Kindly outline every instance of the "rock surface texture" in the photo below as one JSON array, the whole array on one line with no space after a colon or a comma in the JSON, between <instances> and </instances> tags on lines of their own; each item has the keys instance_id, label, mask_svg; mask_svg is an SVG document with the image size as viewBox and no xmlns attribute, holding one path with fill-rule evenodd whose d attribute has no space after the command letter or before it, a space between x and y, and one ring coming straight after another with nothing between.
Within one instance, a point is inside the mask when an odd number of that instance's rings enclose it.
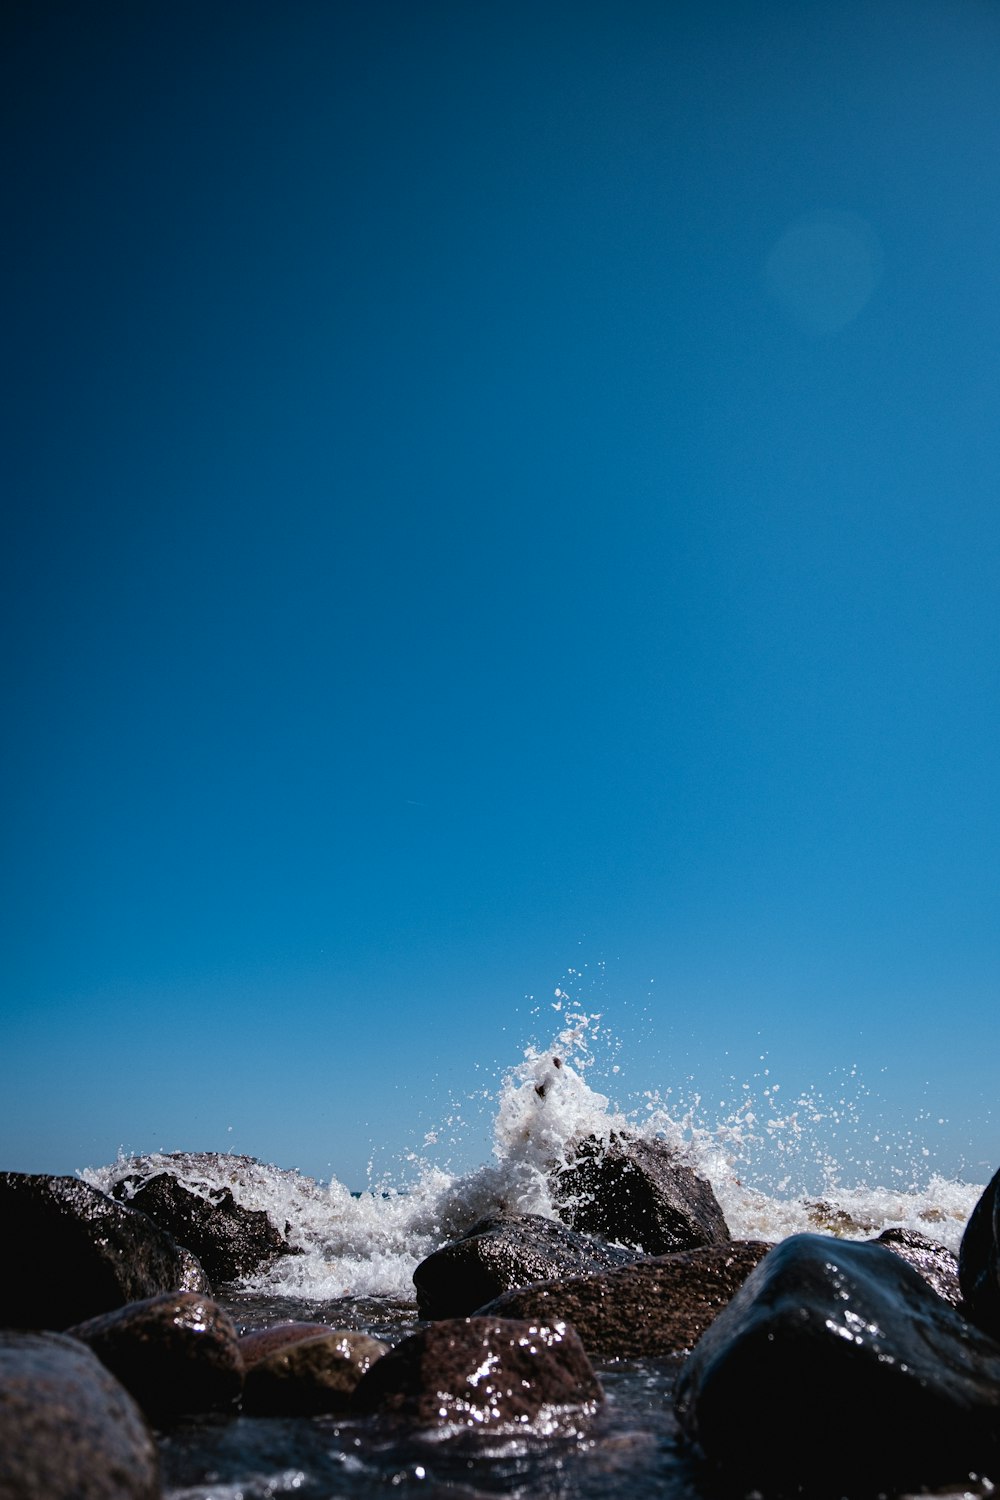
<instances>
[{"instance_id":1,"label":"rock surface texture","mask_svg":"<svg viewBox=\"0 0 1000 1500\"><path fill-rule=\"evenodd\" d=\"M744 1485L775 1493L838 1494L900 1489L965 1479L971 1470L988 1471L1000 1452L1000 1345L969 1324L904 1261L883 1246L798 1234L773 1249L703 1336L686 1363L677 1385L676 1408L682 1428L708 1460Z\"/></svg>"},{"instance_id":2,"label":"rock surface texture","mask_svg":"<svg viewBox=\"0 0 1000 1500\"><path fill-rule=\"evenodd\" d=\"M735 1241L723 1246L711 1246L661 1257L647 1258L602 1272L537 1283L501 1295L479 1310L480 1315L526 1319L550 1323L562 1320L573 1325L589 1355L609 1357L661 1356L690 1349L772 1246L760 1241Z\"/></svg>"},{"instance_id":3,"label":"rock surface texture","mask_svg":"<svg viewBox=\"0 0 1000 1500\"><path fill-rule=\"evenodd\" d=\"M894 1227L884 1231L872 1242L887 1247L916 1269L936 1292L953 1306L958 1307L962 1301L956 1255L944 1246L940 1245L909 1229Z\"/></svg>"},{"instance_id":4,"label":"rock surface texture","mask_svg":"<svg viewBox=\"0 0 1000 1500\"><path fill-rule=\"evenodd\" d=\"M137 1186L127 1177L115 1186L113 1196L145 1214L180 1243L188 1247L199 1260L214 1285L247 1277L278 1256L292 1253L283 1236L264 1211L248 1209L238 1204L229 1188L217 1189L207 1198L186 1188L170 1172L162 1172Z\"/></svg>"},{"instance_id":5,"label":"rock surface texture","mask_svg":"<svg viewBox=\"0 0 1000 1500\"><path fill-rule=\"evenodd\" d=\"M968 1316L982 1329L1000 1339L1000 1170L987 1186L968 1221L959 1251L959 1277L964 1306Z\"/></svg>"},{"instance_id":6,"label":"rock surface texture","mask_svg":"<svg viewBox=\"0 0 1000 1500\"><path fill-rule=\"evenodd\" d=\"M244 1409L249 1413L272 1415L309 1415L346 1410L358 1383L376 1361L388 1352L388 1345L356 1330L328 1330L321 1334L288 1342L255 1362L247 1373L244 1395Z\"/></svg>"},{"instance_id":7,"label":"rock surface texture","mask_svg":"<svg viewBox=\"0 0 1000 1500\"><path fill-rule=\"evenodd\" d=\"M124 1206L75 1178L0 1172L0 1218L4 1225L0 1254L0 1326L60 1329L133 1301L167 1291L208 1289L208 1282L194 1258L140 1211Z\"/></svg>"},{"instance_id":8,"label":"rock surface texture","mask_svg":"<svg viewBox=\"0 0 1000 1500\"><path fill-rule=\"evenodd\" d=\"M154 1440L134 1400L83 1344L58 1333L0 1332L0 1495L6 1500L154 1500L159 1495L158 1464Z\"/></svg>"},{"instance_id":9,"label":"rock surface texture","mask_svg":"<svg viewBox=\"0 0 1000 1500\"><path fill-rule=\"evenodd\" d=\"M237 1332L228 1314L210 1298L194 1293L177 1293L146 1299L72 1327L67 1331L87 1345L129 1391L152 1420L160 1421L178 1416L232 1410L242 1391L244 1368Z\"/></svg>"},{"instance_id":10,"label":"rock surface texture","mask_svg":"<svg viewBox=\"0 0 1000 1500\"><path fill-rule=\"evenodd\" d=\"M575 1330L564 1326L541 1326L524 1321L480 1317L439 1321L411 1335L374 1364L356 1388L354 1405L360 1411L377 1411L404 1417L423 1426L450 1424L475 1428L531 1422L548 1408L594 1406L604 1398L592 1367Z\"/></svg>"},{"instance_id":11,"label":"rock surface texture","mask_svg":"<svg viewBox=\"0 0 1000 1500\"><path fill-rule=\"evenodd\" d=\"M617 1135L607 1143L590 1140L581 1144L572 1162L552 1176L552 1190L561 1219L577 1231L598 1235L647 1255L660 1255L708 1244L726 1243L731 1236L710 1183L678 1160L675 1152L664 1142Z\"/></svg>"},{"instance_id":12,"label":"rock surface texture","mask_svg":"<svg viewBox=\"0 0 1000 1500\"><path fill-rule=\"evenodd\" d=\"M413 1275L420 1318L451 1318L467 1316L503 1292L537 1281L604 1269L636 1259L634 1254L581 1234L541 1215L500 1215L479 1221L463 1236L439 1249L419 1264Z\"/></svg>"}]
</instances>

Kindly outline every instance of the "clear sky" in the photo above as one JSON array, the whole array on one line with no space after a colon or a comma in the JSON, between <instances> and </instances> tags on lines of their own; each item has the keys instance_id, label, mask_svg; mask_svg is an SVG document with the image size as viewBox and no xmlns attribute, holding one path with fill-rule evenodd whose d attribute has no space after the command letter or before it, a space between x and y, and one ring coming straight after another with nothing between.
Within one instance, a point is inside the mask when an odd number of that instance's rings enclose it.
<instances>
[{"instance_id":1,"label":"clear sky","mask_svg":"<svg viewBox=\"0 0 1000 1500\"><path fill-rule=\"evenodd\" d=\"M998 662L1000 528L1000 7L995 0L724 0L715 4L409 0L19 2L3 22L6 165L3 621L0 1166L66 1172L130 1149L234 1149L360 1186L372 1148L401 1151L546 1028L549 996L577 968L576 995L623 1037L621 1091L747 1077L762 1057L791 1090L859 1065L888 1120L930 1112L933 1160L981 1179L1000 1162L995 1096L1000 1017Z\"/></svg>"}]
</instances>

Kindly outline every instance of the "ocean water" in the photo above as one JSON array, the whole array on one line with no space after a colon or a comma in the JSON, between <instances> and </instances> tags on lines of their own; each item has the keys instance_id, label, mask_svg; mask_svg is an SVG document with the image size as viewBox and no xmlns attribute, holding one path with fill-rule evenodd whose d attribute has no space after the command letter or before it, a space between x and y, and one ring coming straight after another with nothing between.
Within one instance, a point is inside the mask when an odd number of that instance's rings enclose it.
<instances>
[{"instance_id":1,"label":"ocean water","mask_svg":"<svg viewBox=\"0 0 1000 1500\"><path fill-rule=\"evenodd\" d=\"M893 1225L913 1229L955 1250L984 1184L949 1180L927 1169L925 1152L911 1132L892 1144L890 1171L866 1181L862 1142L844 1162L834 1147L855 1108L850 1089L778 1103L779 1089L765 1078L739 1088L731 1107L707 1116L697 1100L645 1095L625 1108L613 1105L594 1080L603 1031L600 1018L567 1006L549 1046L529 1046L494 1094L491 1158L473 1170L455 1172L427 1157L402 1163L398 1184L387 1177L361 1192L248 1158L195 1153L126 1157L80 1174L105 1192L125 1177L172 1171L188 1189L202 1194L226 1185L246 1208L265 1209L301 1253L219 1295L242 1330L296 1317L359 1329L394 1342L416 1326L412 1271L424 1257L485 1215L500 1209L556 1216L548 1190L548 1169L583 1138L623 1131L667 1140L712 1183L733 1237L776 1241L804 1229L864 1240ZM359 1418L239 1419L188 1423L161 1437L165 1492L170 1500L257 1500L292 1492L309 1500L373 1495L391 1489L443 1497L502 1495L567 1497L657 1495L676 1500L707 1500L713 1489L679 1440L671 1405L679 1358L598 1362L606 1399L597 1412L557 1414L535 1430L488 1434L446 1429L419 1433ZM972 1478L957 1494L990 1494L990 1481Z\"/></svg>"}]
</instances>

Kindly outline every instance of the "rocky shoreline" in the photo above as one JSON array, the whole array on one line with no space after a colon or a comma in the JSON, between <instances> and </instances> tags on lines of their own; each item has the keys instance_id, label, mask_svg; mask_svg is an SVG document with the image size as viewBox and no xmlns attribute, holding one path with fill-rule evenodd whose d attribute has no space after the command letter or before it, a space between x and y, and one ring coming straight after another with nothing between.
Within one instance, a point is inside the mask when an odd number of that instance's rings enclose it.
<instances>
[{"instance_id":1,"label":"rocky shoreline","mask_svg":"<svg viewBox=\"0 0 1000 1500\"><path fill-rule=\"evenodd\" d=\"M237 1203L226 1188L194 1193L168 1172L124 1177L109 1197L75 1178L0 1173L5 1226L0 1315L0 1500L151 1500L161 1494L157 1445L191 1419L351 1417L359 1434L398 1430L559 1431L598 1413L605 1396L595 1362L653 1357L680 1360L673 1413L705 1493L843 1495L950 1485L997 1471L1000 1450L1000 1172L990 1183L966 1226L959 1256L910 1230L891 1230L866 1243L826 1234L797 1234L778 1244L732 1238L710 1184L682 1163L665 1143L620 1136L579 1142L574 1155L552 1167L557 1219L510 1212L505 1205L439 1246L414 1272L419 1322L392 1344L360 1328L297 1320L240 1330L219 1299L227 1286L295 1252L286 1226Z\"/></svg>"}]
</instances>

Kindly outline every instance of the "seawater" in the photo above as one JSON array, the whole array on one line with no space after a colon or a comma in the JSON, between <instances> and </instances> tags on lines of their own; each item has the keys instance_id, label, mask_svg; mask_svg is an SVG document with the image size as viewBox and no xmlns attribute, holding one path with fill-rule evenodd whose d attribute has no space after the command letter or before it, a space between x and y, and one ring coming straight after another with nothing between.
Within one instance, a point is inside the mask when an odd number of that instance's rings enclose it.
<instances>
[{"instance_id":1,"label":"seawater","mask_svg":"<svg viewBox=\"0 0 1000 1500\"><path fill-rule=\"evenodd\" d=\"M196 1194L228 1187L240 1205L265 1210L299 1252L220 1296L242 1330L297 1317L360 1329L395 1342L416 1324L412 1270L431 1251L498 1209L557 1217L548 1191L549 1169L585 1137L607 1140L618 1131L666 1140L713 1185L733 1237L778 1240L805 1229L865 1240L894 1225L913 1229L955 1250L984 1185L925 1174L919 1140L905 1135L897 1145L890 1184L858 1180L857 1154L848 1186L829 1129L852 1115L850 1094L798 1096L778 1106L779 1088L768 1080L741 1087L732 1106L711 1120L697 1101L645 1094L622 1109L594 1084L594 1067L602 1031L601 1018L568 1007L549 1046L531 1046L502 1079L494 1099L492 1158L471 1171L453 1172L429 1158L410 1163L405 1182L382 1181L361 1192L245 1157L174 1153L127 1157L80 1174L105 1192L123 1180L169 1171ZM679 1442L671 1405L679 1359L607 1361L598 1365L607 1400L595 1416L557 1418L540 1431L484 1434L450 1430L416 1433L357 1419L261 1419L191 1423L161 1436L167 1500L259 1500L291 1492L310 1500L412 1489L424 1496L536 1495L566 1497L657 1495L676 1500L706 1500L706 1483ZM987 1492L971 1482L966 1494Z\"/></svg>"}]
</instances>

